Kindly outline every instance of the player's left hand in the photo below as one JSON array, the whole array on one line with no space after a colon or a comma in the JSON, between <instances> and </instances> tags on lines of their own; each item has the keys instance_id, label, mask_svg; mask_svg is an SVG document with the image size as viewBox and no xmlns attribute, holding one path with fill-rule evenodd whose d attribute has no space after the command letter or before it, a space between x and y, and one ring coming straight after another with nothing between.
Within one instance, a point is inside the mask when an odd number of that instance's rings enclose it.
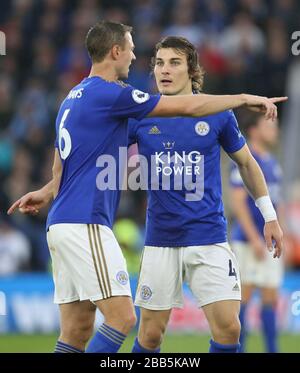
<instances>
[{"instance_id":1,"label":"player's left hand","mask_svg":"<svg viewBox=\"0 0 300 373\"><path fill-rule=\"evenodd\" d=\"M264 230L264 234L268 250L271 252L274 250L273 258L278 258L281 256L283 249L283 233L279 224L277 220L276 220L265 223ZM275 245L273 247L273 241L275 241Z\"/></svg>"},{"instance_id":2,"label":"player's left hand","mask_svg":"<svg viewBox=\"0 0 300 373\"><path fill-rule=\"evenodd\" d=\"M40 209L48 204L49 200L45 194L40 190L35 191L27 193L11 205L7 212L8 215L11 215L17 208L23 214L32 215L36 215L38 214Z\"/></svg>"}]
</instances>

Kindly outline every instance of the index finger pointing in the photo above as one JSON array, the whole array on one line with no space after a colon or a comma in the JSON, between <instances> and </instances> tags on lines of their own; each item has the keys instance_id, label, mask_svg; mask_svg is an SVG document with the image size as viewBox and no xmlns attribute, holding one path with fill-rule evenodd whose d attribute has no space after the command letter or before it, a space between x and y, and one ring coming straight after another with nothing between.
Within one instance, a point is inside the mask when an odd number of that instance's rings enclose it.
<instances>
[{"instance_id":1,"label":"index finger pointing","mask_svg":"<svg viewBox=\"0 0 300 373\"><path fill-rule=\"evenodd\" d=\"M7 214L9 215L13 213L19 206L21 202L21 199L18 200L8 209Z\"/></svg>"},{"instance_id":2,"label":"index finger pointing","mask_svg":"<svg viewBox=\"0 0 300 373\"><path fill-rule=\"evenodd\" d=\"M276 97L270 98L270 101L273 103L284 102L288 100L288 97L286 96L282 96L284 97Z\"/></svg>"}]
</instances>

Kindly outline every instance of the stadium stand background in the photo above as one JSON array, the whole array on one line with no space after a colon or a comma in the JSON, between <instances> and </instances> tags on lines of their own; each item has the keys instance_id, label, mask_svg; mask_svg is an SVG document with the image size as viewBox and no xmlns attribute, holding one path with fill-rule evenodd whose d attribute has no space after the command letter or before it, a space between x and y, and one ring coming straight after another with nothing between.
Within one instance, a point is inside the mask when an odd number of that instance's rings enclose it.
<instances>
[{"instance_id":1,"label":"stadium stand background","mask_svg":"<svg viewBox=\"0 0 300 373\"><path fill-rule=\"evenodd\" d=\"M164 35L184 35L198 47L201 63L206 72L204 91L210 93L219 94L244 92L269 96L281 96L289 93L290 101L280 112L281 143L277 151L286 172L284 186L290 247L288 265L290 269L300 269L300 168L299 164L300 116L300 60L291 53L291 35L300 25L300 3L296 0L86 0L13 0L0 2L0 30L6 34L6 55L0 57L0 261L7 264L0 266L0 278L23 271L40 272L49 271L49 257L45 236L45 221L47 210L42 211L37 217L27 217L17 213L11 217L5 216L8 206L26 192L37 189L50 180L52 163L56 112L61 102L71 88L88 75L90 64L84 45L84 38L89 27L99 19L107 19L133 25L137 59L132 66L128 82L140 89L148 91L156 90L149 72L149 65L155 43ZM116 233L131 252L128 256L133 273L137 271L137 259L142 248L145 210L146 202L144 193L125 191L122 197L118 215L120 221ZM226 196L226 161L224 158L224 174L225 204L230 221L230 208Z\"/></svg>"}]
</instances>

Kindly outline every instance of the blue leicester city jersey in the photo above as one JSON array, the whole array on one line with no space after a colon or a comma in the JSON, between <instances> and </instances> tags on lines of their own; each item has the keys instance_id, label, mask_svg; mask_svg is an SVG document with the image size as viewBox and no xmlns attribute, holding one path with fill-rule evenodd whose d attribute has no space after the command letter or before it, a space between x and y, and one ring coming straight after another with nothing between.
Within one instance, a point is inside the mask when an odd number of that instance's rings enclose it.
<instances>
[{"instance_id":1,"label":"blue leicester city jersey","mask_svg":"<svg viewBox=\"0 0 300 373\"><path fill-rule=\"evenodd\" d=\"M281 197L280 189L281 185L282 173L281 168L278 162L271 154L267 154L263 156L263 157L252 151L251 150L252 155L256 160L263 172L268 188L271 199L275 209L280 201ZM251 216L256 227L258 231L263 238L264 221L263 217L260 212L258 208L255 206L255 202L249 194L247 197L247 203ZM231 187L235 188L239 188L244 186L244 185L237 167L235 164L231 164L230 173L230 181ZM232 240L247 241L247 238L241 226L238 221L234 221L233 223L231 235Z\"/></svg>"},{"instance_id":2,"label":"blue leicester city jersey","mask_svg":"<svg viewBox=\"0 0 300 373\"><path fill-rule=\"evenodd\" d=\"M228 111L200 118L147 118L141 121L129 121L129 143L138 143L142 178L147 185L148 201L146 223L146 245L165 247L172 247L213 244L226 241L226 221L223 210L220 168L220 148L223 147L226 152L231 153L238 151L244 146L245 140L239 130L236 119L232 111Z\"/></svg>"},{"instance_id":3,"label":"blue leicester city jersey","mask_svg":"<svg viewBox=\"0 0 300 373\"><path fill-rule=\"evenodd\" d=\"M143 119L148 113L152 111L160 99L160 95L152 96L128 86L121 85L116 82L109 82L97 77L85 78L79 85L72 89L61 105L56 122L56 143L62 163L63 170L58 194L53 202L48 215L47 226L59 223L79 223L100 224L112 227L120 196L119 176L122 172L120 162L119 147L127 148L128 140L127 126L128 118Z\"/></svg>"}]
</instances>

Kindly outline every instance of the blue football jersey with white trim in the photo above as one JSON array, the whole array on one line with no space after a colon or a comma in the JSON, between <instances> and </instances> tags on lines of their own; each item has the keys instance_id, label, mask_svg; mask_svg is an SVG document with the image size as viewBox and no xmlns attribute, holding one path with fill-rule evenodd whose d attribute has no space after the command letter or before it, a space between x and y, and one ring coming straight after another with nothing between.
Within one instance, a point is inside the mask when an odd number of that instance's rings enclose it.
<instances>
[{"instance_id":1,"label":"blue football jersey with white trim","mask_svg":"<svg viewBox=\"0 0 300 373\"><path fill-rule=\"evenodd\" d=\"M123 171L119 152L120 148L127 148L128 142L128 134L127 130L128 118L142 119L153 110L160 99L159 95L150 95L135 89L130 86L125 86L116 82L109 82L97 77L90 77L84 79L80 84L74 87L62 103L56 121L56 130L57 136L55 145L58 149L61 158L63 170L58 194L53 202L48 215L47 226L59 223L81 223L100 224L112 227L120 197L120 179ZM105 178L104 173L111 180L110 185L105 190Z\"/></svg>"},{"instance_id":2,"label":"blue football jersey with white trim","mask_svg":"<svg viewBox=\"0 0 300 373\"><path fill-rule=\"evenodd\" d=\"M245 145L245 140L240 131L233 111L227 111L221 113L199 118L147 118L141 121L129 121L129 143L137 143L141 160L142 173L144 181L147 185L148 201L146 223L146 237L145 244L150 246L171 247L212 244L227 241L227 226L223 208L221 184L220 159L221 146L227 153L233 153L241 149Z\"/></svg>"}]
</instances>

